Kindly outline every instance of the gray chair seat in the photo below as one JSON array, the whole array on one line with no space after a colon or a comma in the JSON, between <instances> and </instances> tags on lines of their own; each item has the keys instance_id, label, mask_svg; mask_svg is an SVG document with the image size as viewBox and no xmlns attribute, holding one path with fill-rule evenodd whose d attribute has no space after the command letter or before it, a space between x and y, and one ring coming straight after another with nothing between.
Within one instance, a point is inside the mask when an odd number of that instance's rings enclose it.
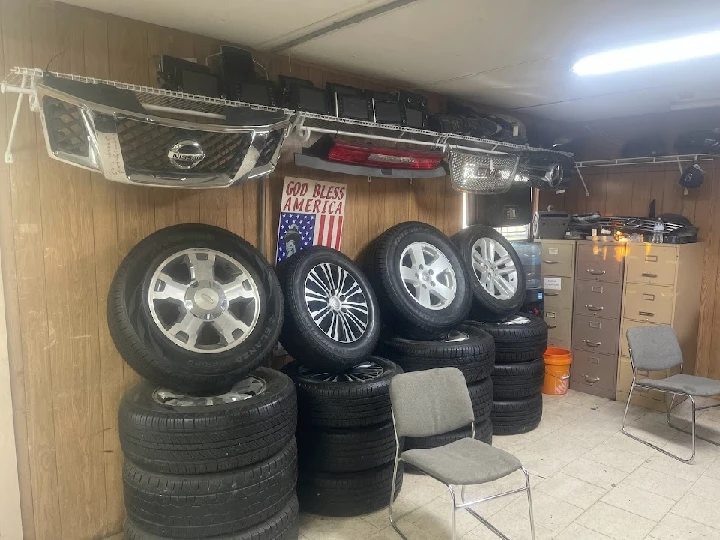
<instances>
[{"instance_id":1,"label":"gray chair seat","mask_svg":"<svg viewBox=\"0 0 720 540\"><path fill-rule=\"evenodd\" d=\"M465 438L444 446L432 449L414 449L403 452L401 456L402 460L422 470L431 476L444 483L451 485L468 485L481 484L499 479L515 471L519 470L522 466L519 460L511 454L477 440L469 438Z\"/></svg>"},{"instance_id":2,"label":"gray chair seat","mask_svg":"<svg viewBox=\"0 0 720 540\"><path fill-rule=\"evenodd\" d=\"M685 374L678 374L667 378L658 380L650 379L643 379L636 382L637 385L655 388L665 391L683 393L694 396L707 397L720 395L720 381L707 378L694 376Z\"/></svg>"}]
</instances>

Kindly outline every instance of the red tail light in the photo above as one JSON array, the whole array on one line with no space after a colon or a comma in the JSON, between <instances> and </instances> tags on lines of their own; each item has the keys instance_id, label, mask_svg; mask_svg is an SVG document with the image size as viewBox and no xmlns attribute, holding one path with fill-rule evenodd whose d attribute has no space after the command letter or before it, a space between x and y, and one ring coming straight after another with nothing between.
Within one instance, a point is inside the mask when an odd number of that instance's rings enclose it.
<instances>
[{"instance_id":1,"label":"red tail light","mask_svg":"<svg viewBox=\"0 0 720 540\"><path fill-rule=\"evenodd\" d=\"M432 170L438 168L444 157L442 152L428 152L356 145L336 140L328 153L327 159L332 161L385 168L398 169L413 169Z\"/></svg>"}]
</instances>

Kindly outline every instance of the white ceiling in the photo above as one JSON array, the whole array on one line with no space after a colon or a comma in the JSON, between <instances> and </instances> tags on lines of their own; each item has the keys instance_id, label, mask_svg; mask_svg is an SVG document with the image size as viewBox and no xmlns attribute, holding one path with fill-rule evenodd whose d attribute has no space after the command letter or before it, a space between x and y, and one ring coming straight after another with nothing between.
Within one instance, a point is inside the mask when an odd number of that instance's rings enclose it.
<instances>
[{"instance_id":1,"label":"white ceiling","mask_svg":"<svg viewBox=\"0 0 720 540\"><path fill-rule=\"evenodd\" d=\"M222 39L260 50L275 51L305 60L448 95L559 120L580 121L665 111L682 96L687 100L720 99L720 57L639 70L630 73L579 78L571 72L571 66L580 56L605 49L720 29L720 0L260 0L65 0L78 5Z\"/></svg>"}]
</instances>

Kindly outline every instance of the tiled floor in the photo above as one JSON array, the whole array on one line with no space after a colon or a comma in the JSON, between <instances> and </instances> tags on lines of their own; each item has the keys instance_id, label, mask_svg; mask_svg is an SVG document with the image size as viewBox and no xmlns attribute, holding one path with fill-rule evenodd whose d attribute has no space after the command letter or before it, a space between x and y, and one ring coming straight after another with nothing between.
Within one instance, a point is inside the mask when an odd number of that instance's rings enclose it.
<instances>
[{"instance_id":1,"label":"tiled floor","mask_svg":"<svg viewBox=\"0 0 720 540\"><path fill-rule=\"evenodd\" d=\"M720 447L699 441L695 463L688 465L673 460L621 434L620 430L624 404L570 391L565 397L545 397L543 422L529 434L494 438L494 445L515 454L531 473L537 539L578 540L720 540ZM450 501L443 485L425 476L407 474L395 507L401 529L409 540L437 540L449 538ZM301 538L305 540L401 540L390 526L386 510L352 519L327 518L304 514L301 523ZM479 505L475 509L512 540L530 538L525 494L517 494ZM663 414L631 406L632 430L670 450L688 454L690 437L667 427ZM467 512L459 512L457 523L458 537L467 540L488 540L498 538ZM719 408L701 411L698 416L699 433L720 442L720 412ZM468 489L467 495L476 497L523 485L520 472L489 486ZM688 408L685 402L673 412L674 417L687 418Z\"/></svg>"}]
</instances>

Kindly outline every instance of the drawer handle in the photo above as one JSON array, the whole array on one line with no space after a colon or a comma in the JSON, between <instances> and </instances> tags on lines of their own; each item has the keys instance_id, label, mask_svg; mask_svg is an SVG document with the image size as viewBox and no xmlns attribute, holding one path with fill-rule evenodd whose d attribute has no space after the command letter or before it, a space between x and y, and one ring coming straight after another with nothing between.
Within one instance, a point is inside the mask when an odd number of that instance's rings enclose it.
<instances>
[{"instance_id":1,"label":"drawer handle","mask_svg":"<svg viewBox=\"0 0 720 540\"><path fill-rule=\"evenodd\" d=\"M554 293L548 292L546 292L545 295L546 297L550 296L552 297L559 296L559 293L555 292Z\"/></svg>"},{"instance_id":2,"label":"drawer handle","mask_svg":"<svg viewBox=\"0 0 720 540\"><path fill-rule=\"evenodd\" d=\"M643 272L642 275L643 277L652 278L657 278L658 276L657 274L653 273Z\"/></svg>"},{"instance_id":3,"label":"drawer handle","mask_svg":"<svg viewBox=\"0 0 720 540\"><path fill-rule=\"evenodd\" d=\"M547 328L550 329L556 329L557 327L557 325L549 325L548 323Z\"/></svg>"},{"instance_id":4,"label":"drawer handle","mask_svg":"<svg viewBox=\"0 0 720 540\"><path fill-rule=\"evenodd\" d=\"M639 315L644 316L650 317L654 317L655 315L655 313L643 311L639 311Z\"/></svg>"},{"instance_id":5,"label":"drawer handle","mask_svg":"<svg viewBox=\"0 0 720 540\"><path fill-rule=\"evenodd\" d=\"M603 286L592 286L591 288L591 292L598 293L603 293L603 289L604 290Z\"/></svg>"},{"instance_id":6,"label":"drawer handle","mask_svg":"<svg viewBox=\"0 0 720 540\"><path fill-rule=\"evenodd\" d=\"M598 347L602 345L602 343L600 342L592 342L586 339L585 338L584 342L587 346L594 347Z\"/></svg>"},{"instance_id":7,"label":"drawer handle","mask_svg":"<svg viewBox=\"0 0 720 540\"><path fill-rule=\"evenodd\" d=\"M585 270L592 275L598 276L606 274L606 272L605 270L597 271L599 270L590 269Z\"/></svg>"},{"instance_id":8,"label":"drawer handle","mask_svg":"<svg viewBox=\"0 0 720 540\"><path fill-rule=\"evenodd\" d=\"M549 264L558 264L559 261L545 260L543 260L544 263Z\"/></svg>"},{"instance_id":9,"label":"drawer handle","mask_svg":"<svg viewBox=\"0 0 720 540\"><path fill-rule=\"evenodd\" d=\"M602 306L595 306L591 304L586 304L585 307L589 310L594 312L598 312L604 310L604 307Z\"/></svg>"},{"instance_id":10,"label":"drawer handle","mask_svg":"<svg viewBox=\"0 0 720 540\"><path fill-rule=\"evenodd\" d=\"M642 296L643 300L651 301L655 301L656 297L654 294L645 293L644 292Z\"/></svg>"},{"instance_id":11,"label":"drawer handle","mask_svg":"<svg viewBox=\"0 0 720 540\"><path fill-rule=\"evenodd\" d=\"M589 377L588 375L584 374L583 373L583 377L587 383L593 385L600 381L600 378L598 377Z\"/></svg>"},{"instance_id":12,"label":"drawer handle","mask_svg":"<svg viewBox=\"0 0 720 540\"><path fill-rule=\"evenodd\" d=\"M658 262L658 256L656 255L648 255L645 257L645 261L648 262Z\"/></svg>"},{"instance_id":13,"label":"drawer handle","mask_svg":"<svg viewBox=\"0 0 720 540\"><path fill-rule=\"evenodd\" d=\"M597 357L592 357L588 356L588 361L591 363L595 364L599 364L599 358Z\"/></svg>"}]
</instances>

